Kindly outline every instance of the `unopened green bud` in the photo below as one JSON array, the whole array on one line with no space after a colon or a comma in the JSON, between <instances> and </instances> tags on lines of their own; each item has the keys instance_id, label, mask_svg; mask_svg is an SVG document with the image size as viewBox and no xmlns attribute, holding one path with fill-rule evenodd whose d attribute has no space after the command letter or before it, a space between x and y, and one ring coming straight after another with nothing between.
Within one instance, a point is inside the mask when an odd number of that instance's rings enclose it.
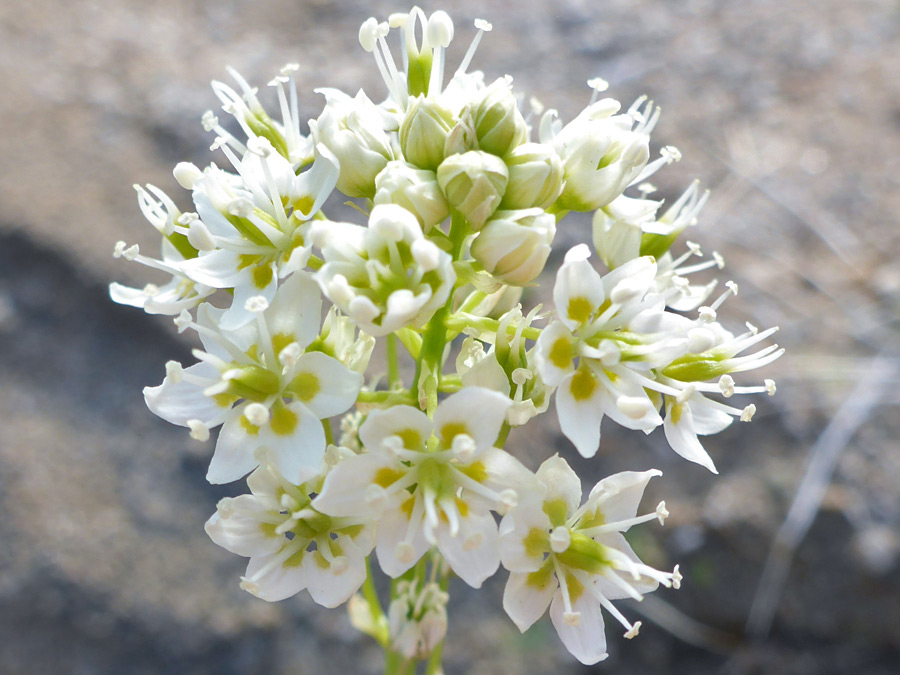
<instances>
[{"instance_id":1,"label":"unopened green bud","mask_svg":"<svg viewBox=\"0 0 900 675\"><path fill-rule=\"evenodd\" d=\"M474 107L473 116L480 150L502 157L525 141L527 137L527 130L525 121L518 109L516 100L511 90L511 80L508 76L497 80L486 89L484 98Z\"/></svg>"},{"instance_id":2,"label":"unopened green bud","mask_svg":"<svg viewBox=\"0 0 900 675\"><path fill-rule=\"evenodd\" d=\"M438 183L450 206L455 209L465 217L473 230L479 230L499 206L508 182L508 171L504 162L494 155L479 151L471 151L449 157L438 167L437 174Z\"/></svg>"},{"instance_id":3,"label":"unopened green bud","mask_svg":"<svg viewBox=\"0 0 900 675\"><path fill-rule=\"evenodd\" d=\"M410 163L420 168L434 170L439 166L444 158L444 148L446 140L454 124L452 113L432 99L419 96L411 102L399 131L399 139L404 158Z\"/></svg>"},{"instance_id":4,"label":"unopened green bud","mask_svg":"<svg viewBox=\"0 0 900 675\"><path fill-rule=\"evenodd\" d=\"M508 284L523 286L535 279L543 269L551 249L551 243L556 231L556 218L540 209L528 209L516 211L498 211L486 224L471 245L471 254L489 273Z\"/></svg>"},{"instance_id":5,"label":"unopened green bud","mask_svg":"<svg viewBox=\"0 0 900 675\"><path fill-rule=\"evenodd\" d=\"M426 234L434 226L442 222L449 214L449 208L439 187L434 171L419 169L412 165L402 161L392 161L387 164L385 168L376 178L375 183L376 187L375 204L398 204L414 214Z\"/></svg>"},{"instance_id":6,"label":"unopened green bud","mask_svg":"<svg viewBox=\"0 0 900 675\"><path fill-rule=\"evenodd\" d=\"M538 143L524 143L511 151L505 158L509 173L509 183L501 205L503 209L547 208L555 202L561 191L563 171L560 157L552 146Z\"/></svg>"}]
</instances>

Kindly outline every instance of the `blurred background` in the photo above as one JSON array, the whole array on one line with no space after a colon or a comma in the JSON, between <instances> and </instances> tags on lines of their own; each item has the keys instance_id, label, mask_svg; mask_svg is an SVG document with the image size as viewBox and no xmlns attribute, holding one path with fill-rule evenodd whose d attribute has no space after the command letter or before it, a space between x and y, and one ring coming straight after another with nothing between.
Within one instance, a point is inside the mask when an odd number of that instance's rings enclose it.
<instances>
[{"instance_id":1,"label":"blurred background","mask_svg":"<svg viewBox=\"0 0 900 675\"><path fill-rule=\"evenodd\" d=\"M647 493L645 509L664 498L672 515L665 528L639 527L631 541L647 562L667 569L679 561L686 580L680 592L660 590L639 606L619 603L625 614L645 620L639 639L624 641L616 624L607 626L611 657L595 671L623 673L900 673L900 451L898 447L900 263L900 4L895 0L515 0L462 1L449 8L458 29L447 62L457 64L471 39L476 16L494 22L475 59L489 79L509 72L518 87L571 119L590 99L585 80L600 75L611 83L609 94L626 103L647 92L664 110L652 143L678 146L685 159L653 178L670 201L696 177L714 192L690 238L724 255L741 291L719 314L727 327L779 325L787 355L758 375L778 380L777 397L759 397L753 424L739 424L705 443L722 473L716 477L670 452L660 430L647 437L605 425L602 449L593 461L578 460L559 431L552 411L507 444L533 469L555 450L570 458L587 485L617 470L659 467L666 474ZM296 61L303 119L317 116L323 104L314 87L365 88L376 101L386 94L374 64L356 42L361 21L410 7L380 0L174 1L0 1L0 626L0 673L378 673L381 652L351 628L344 611L319 609L304 595L271 606L237 589L245 561L211 544L201 528L219 498L243 488L209 486L203 481L210 451L145 409L140 388L161 381L166 359L190 360L191 341L174 333L169 320L112 305L105 289L111 279L143 285L153 277L110 255L119 238L154 250L159 241L138 210L132 184L151 182L189 206L170 173L177 160L212 161L199 115L218 104L207 84L230 64L262 89L284 63ZM583 672L561 646L547 618L521 636L499 607L505 575L502 571L478 594L453 584L446 673ZM589 237L589 220L569 217L555 242L561 249ZM528 304L548 298L549 287L525 297Z\"/></svg>"}]
</instances>

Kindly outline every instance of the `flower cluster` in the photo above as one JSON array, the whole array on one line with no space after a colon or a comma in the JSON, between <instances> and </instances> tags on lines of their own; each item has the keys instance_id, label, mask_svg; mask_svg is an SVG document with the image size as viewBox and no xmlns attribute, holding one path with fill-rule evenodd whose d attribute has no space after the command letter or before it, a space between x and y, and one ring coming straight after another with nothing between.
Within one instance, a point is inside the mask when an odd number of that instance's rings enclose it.
<instances>
[{"instance_id":1,"label":"flower cluster","mask_svg":"<svg viewBox=\"0 0 900 675\"><path fill-rule=\"evenodd\" d=\"M220 426L207 477L212 484L246 480L250 493L222 500L205 528L215 543L250 560L240 586L267 601L282 600L306 588L315 601L330 608L349 601L354 622L400 659L426 658L444 640L449 572L476 589L502 566L510 572L503 608L523 632L547 611L566 648L584 664L606 657L602 608L622 624L629 638L639 631L611 602L680 583L679 571L662 572L642 563L622 535L630 526L667 517L664 503L646 515L636 515L645 486L659 471L621 472L596 483L583 504L580 478L555 454L534 471L504 447L508 432L546 411L553 398L562 432L585 458L597 453L602 418L648 434L660 425L676 454L716 471L699 438L753 417L754 404L736 408L723 401L737 394L774 393L774 382L737 387L732 374L761 367L782 355L777 345L760 346L776 329L732 334L717 321L716 311L737 286L711 301L716 282L693 283L688 276L723 264L719 255L706 260L690 241L682 254L671 252L683 231L695 223L706 197L694 183L665 211L645 179L680 156L671 146L651 160L649 139L660 112L643 97L623 112L616 100L598 97L606 84L593 79L590 105L567 125L536 103L523 113L508 75L489 82L468 66L489 23L479 20L472 46L451 76L445 74L445 51L455 32L447 13L413 11L362 24L359 42L374 58L388 92L383 102L324 88L324 109L302 134L292 65L272 80L280 121L269 115L252 87L233 71L236 88L214 81L213 91L242 131L234 136L211 111L202 118L225 165L177 164L174 178L191 193L192 210L183 212L155 186L137 187L141 210L163 239L158 259L120 241L114 255L155 268L170 278L163 285L109 288L114 301L173 316L179 331L194 331L201 342L192 365L169 361L162 384L143 390L149 409L204 442ZM553 287L553 313L522 309L521 293L542 275L559 222L571 211L594 211L591 241L606 273L598 271L586 242L568 250ZM335 192L355 200L360 222L337 222L322 209ZM382 571L395 580L388 612L381 610L368 559L373 551ZM378 342L386 353L387 377L369 374L369 361ZM387 40L393 30L401 37L401 66L395 61ZM399 378L401 357L415 366L412 382Z\"/></svg>"}]
</instances>

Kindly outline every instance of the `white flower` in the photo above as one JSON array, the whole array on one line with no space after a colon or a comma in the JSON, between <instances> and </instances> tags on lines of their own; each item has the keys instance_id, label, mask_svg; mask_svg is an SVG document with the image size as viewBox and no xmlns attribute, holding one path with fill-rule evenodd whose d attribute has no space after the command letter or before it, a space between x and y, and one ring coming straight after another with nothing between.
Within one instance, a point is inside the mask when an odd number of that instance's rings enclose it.
<instances>
[{"instance_id":1,"label":"white flower","mask_svg":"<svg viewBox=\"0 0 900 675\"><path fill-rule=\"evenodd\" d=\"M381 569L395 578L409 569L434 544L455 573L476 589L499 565L497 546L497 526L489 510L506 510L532 479L531 473L507 453L493 446L511 402L505 395L470 386L440 402L434 415L434 423L418 409L402 405L372 412L358 433L367 452L343 461L330 472L315 505L318 510L339 517L374 512L379 520L376 549Z\"/></svg>"},{"instance_id":2,"label":"white flower","mask_svg":"<svg viewBox=\"0 0 900 675\"><path fill-rule=\"evenodd\" d=\"M392 648L409 659L425 659L445 637L447 628L447 616L446 607L449 595L433 582L425 582L420 586L417 580L397 582L395 594L388 611L388 617Z\"/></svg>"},{"instance_id":3,"label":"white flower","mask_svg":"<svg viewBox=\"0 0 900 675\"><path fill-rule=\"evenodd\" d=\"M305 351L317 336L321 300L315 283L304 273L297 273L283 283L268 310L256 312L257 321L237 331L223 331L217 326L223 312L204 304L199 310L197 324L184 316L182 326L196 329L205 348L194 352L201 362L183 370L175 363L160 386L144 388L145 401L152 412L174 424L190 427L195 434L206 435L209 429L224 423L206 479L215 484L235 481L259 465L256 449L267 448L273 463L287 479L299 484L320 472L326 443L320 419L343 413L354 404L362 383L362 375L349 369L338 360L319 351Z\"/></svg>"},{"instance_id":4,"label":"white flower","mask_svg":"<svg viewBox=\"0 0 900 675\"><path fill-rule=\"evenodd\" d=\"M324 294L369 334L377 337L389 334L411 323L424 324L436 310L445 303L456 279L450 256L425 237L415 216L399 205L374 205L366 228L347 223L317 222L314 227L313 236L327 261L315 276Z\"/></svg>"},{"instance_id":5,"label":"white flower","mask_svg":"<svg viewBox=\"0 0 900 675\"><path fill-rule=\"evenodd\" d=\"M540 209L527 209L515 211L497 211L481 230L473 242L470 249L473 258L481 264L486 271L505 283L520 286L526 286L541 273L551 250L551 244L556 232L556 218Z\"/></svg>"},{"instance_id":6,"label":"white flower","mask_svg":"<svg viewBox=\"0 0 900 675\"><path fill-rule=\"evenodd\" d=\"M340 174L337 180L337 188L346 195L353 197L375 197L375 177L394 157L382 114L361 90L353 98L335 89L326 88L315 90L326 97L326 106L318 119L310 123L311 132L316 141L326 146L338 159L340 166Z\"/></svg>"},{"instance_id":7,"label":"white flower","mask_svg":"<svg viewBox=\"0 0 900 675\"><path fill-rule=\"evenodd\" d=\"M551 620L563 644L583 664L593 664L607 657L602 606L627 629L626 638L636 635L641 622L631 624L610 601L628 597L638 599L661 583L666 586L680 586L680 576L677 569L672 573L661 572L641 563L622 535L633 525L655 519L663 520L667 514L663 502L652 514L634 517L646 484L654 476L661 475L659 471L625 472L613 475L597 484L584 505L579 506L582 494L580 480L564 460L555 455L543 463L536 474L542 488L504 517L500 527L501 562L511 573L504 594L504 609L523 633L550 607Z\"/></svg>"},{"instance_id":8,"label":"white flower","mask_svg":"<svg viewBox=\"0 0 900 675\"><path fill-rule=\"evenodd\" d=\"M252 493L222 500L204 528L215 543L236 554L251 558L240 587L267 601L279 601L307 589L315 602L326 607L335 607L345 602L359 589L366 577L365 559L373 548L371 521L364 518L333 518L319 512L311 504L312 494L320 489L319 479L297 485L287 480L273 466L261 466L247 480Z\"/></svg>"},{"instance_id":9,"label":"white flower","mask_svg":"<svg viewBox=\"0 0 900 675\"><path fill-rule=\"evenodd\" d=\"M559 319L548 326L538 339L535 360L539 371L546 384L557 387L557 410L562 431L585 457L593 456L599 445L601 420L606 415L627 428L650 432L663 421L658 413L661 401L650 393L657 390L651 369L668 363L682 352L686 341L680 329L687 319L663 313L663 298L649 293L656 274L656 263L646 257L632 260L601 278L586 259L590 253L584 244L571 249L558 273L553 295Z\"/></svg>"},{"instance_id":10,"label":"white flower","mask_svg":"<svg viewBox=\"0 0 900 675\"><path fill-rule=\"evenodd\" d=\"M634 118L629 115L615 115L620 105L612 99L604 99L589 106L574 120L552 137L552 143L562 160L565 184L557 203L564 208L579 211L591 211L609 204L641 175L649 157L649 129L634 130ZM551 125L555 111L548 111L542 124L542 142L551 141L546 131Z\"/></svg>"},{"instance_id":11,"label":"white flower","mask_svg":"<svg viewBox=\"0 0 900 675\"><path fill-rule=\"evenodd\" d=\"M415 215L421 225L424 232L428 233L432 228L445 220L449 214L449 208L437 183L436 174L432 171L421 169L402 161L391 161L375 178L376 191L374 204L396 204L406 209Z\"/></svg>"},{"instance_id":12,"label":"white flower","mask_svg":"<svg viewBox=\"0 0 900 675\"><path fill-rule=\"evenodd\" d=\"M239 160L226 146L222 148L238 172L239 177L211 165L193 184L193 201L199 217L192 225L202 225L207 244L198 256L180 264L181 271L195 281L214 288L233 289L232 305L223 318L223 327L229 330L239 328L254 317L246 308L247 299L261 295L271 302L280 279L305 266L311 252L308 240L309 221L319 210L334 188L339 168L336 158L322 145L316 146L315 159L308 170L296 175L293 165L276 152L263 139Z\"/></svg>"},{"instance_id":13,"label":"white flower","mask_svg":"<svg viewBox=\"0 0 900 675\"><path fill-rule=\"evenodd\" d=\"M155 259L141 254L137 246L127 247L122 241L116 246L114 257L123 257L127 260L136 262L171 275L171 279L163 285L149 284L141 289L128 287L115 282L110 284L109 291L111 299L117 303L142 308L149 314L177 315L184 310L192 309L214 292L214 288L188 278L180 268L186 260L197 256L197 250L189 239L190 227L179 222L183 215L165 193L154 186L148 185L146 189L136 185L139 205L144 215L163 237L161 259Z\"/></svg>"}]
</instances>

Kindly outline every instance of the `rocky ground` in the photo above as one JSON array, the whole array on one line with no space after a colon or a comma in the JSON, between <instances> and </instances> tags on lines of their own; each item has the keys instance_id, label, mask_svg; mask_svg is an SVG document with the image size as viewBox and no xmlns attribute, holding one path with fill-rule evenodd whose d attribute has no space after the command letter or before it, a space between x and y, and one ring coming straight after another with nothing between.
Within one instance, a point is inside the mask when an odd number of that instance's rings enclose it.
<instances>
[{"instance_id":1,"label":"rocky ground","mask_svg":"<svg viewBox=\"0 0 900 675\"><path fill-rule=\"evenodd\" d=\"M760 401L757 418L708 442L721 476L677 460L658 433L645 438L604 429L604 451L593 461L572 459L580 473L594 479L617 470L657 466L665 472L647 500L665 498L672 516L662 533L634 540L643 556L662 567L680 561L687 579L681 591L657 593L625 612L647 614L640 639L626 642L610 628L611 658L596 669L622 673L895 673L900 662L900 459L897 416L900 201L900 5L894 0L684 0L464 1L449 8L458 24L450 64L461 58L476 15L494 22L475 62L490 75L512 74L518 84L569 119L588 101L585 79L601 74L623 102L648 92L665 111L653 141L678 146L685 159L654 180L671 197L696 176L714 192L693 239L724 254L742 293L726 305L725 321L779 326L788 354L765 374L778 379L779 396ZM403 9L394 3L352 1L105 2L34 0L0 5L0 394L0 673L235 673L378 672L378 650L351 629L343 611L318 609L305 596L268 606L236 588L243 561L211 544L201 526L227 488L210 487L203 479L208 453L145 410L140 387L160 381L167 358L188 358L190 346L165 322L108 302L105 286L112 279L141 284L150 278L109 255L116 239L152 246L154 233L136 209L131 183L151 182L177 195L170 167L184 158L202 164L211 159L198 116L216 103L207 83L233 64L252 82L265 83L284 62L300 62L301 107L308 118L322 105L311 89L327 85L382 93L374 64L357 44L357 27L366 17ZM503 573L480 593L453 586L447 673L581 672L545 622L521 636L499 609ZM790 562L784 584L766 585L774 613L770 629L746 636L744 630L771 546L802 483L804 499L821 487L821 506L797 510L777 541L775 560ZM553 450L573 456L550 414L536 433L512 435L510 445L534 467ZM562 247L587 236L578 220L559 235ZM816 481L801 483L812 455ZM804 516L815 517L805 537Z\"/></svg>"}]
</instances>

